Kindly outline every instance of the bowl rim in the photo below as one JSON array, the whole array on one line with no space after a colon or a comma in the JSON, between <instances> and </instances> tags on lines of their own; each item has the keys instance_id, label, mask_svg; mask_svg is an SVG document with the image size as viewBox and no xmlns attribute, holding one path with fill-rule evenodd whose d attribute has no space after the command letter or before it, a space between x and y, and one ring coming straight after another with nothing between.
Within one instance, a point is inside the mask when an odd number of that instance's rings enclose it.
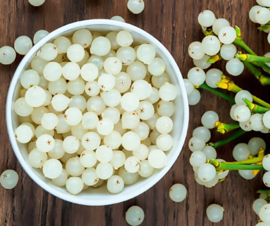
<instances>
[{"instance_id":1,"label":"bowl rim","mask_svg":"<svg viewBox=\"0 0 270 226\"><path fill-rule=\"evenodd\" d=\"M6 106L6 120L9 138L14 152L22 167L30 177L34 181L42 188L51 194L61 199L72 203L90 206L98 206L114 204L122 202L133 198L141 194L149 189L162 179L171 168L179 156L183 148L186 139L189 119L189 107L187 97L185 94L185 88L183 78L179 68L173 57L164 45L149 33L136 26L123 22L106 19L90 19L71 23L63 26L53 31L37 43L24 57L18 66L11 81L8 92ZM174 159L164 168L165 170L160 171L158 176L138 189L133 192L128 196L122 198L106 200L102 199L103 200L93 201L96 203L91 203L86 199L79 198L70 194L65 194L53 188L47 183L38 177L34 172L33 168L25 161L16 141L12 124L12 113L13 97L15 88L20 75L25 66L29 61L43 45L63 33L84 27L103 25L112 26L124 29L130 30L141 35L150 41L160 49L170 63L179 83L181 91L181 96L183 103L183 121L182 130L180 134L180 139L177 143L177 147L178 153Z\"/></svg>"}]
</instances>

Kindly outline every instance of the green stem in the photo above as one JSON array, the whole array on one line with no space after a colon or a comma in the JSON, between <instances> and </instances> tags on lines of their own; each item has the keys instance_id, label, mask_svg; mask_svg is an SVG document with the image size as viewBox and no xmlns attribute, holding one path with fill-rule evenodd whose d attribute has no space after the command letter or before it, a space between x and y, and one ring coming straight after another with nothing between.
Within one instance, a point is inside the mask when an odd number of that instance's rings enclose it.
<instances>
[{"instance_id":1,"label":"green stem","mask_svg":"<svg viewBox=\"0 0 270 226\"><path fill-rule=\"evenodd\" d=\"M237 33L237 36L234 42L234 44L238 45L240 47L250 54L257 56L257 55L243 40L241 36L241 29L237 26L235 26L235 29ZM270 67L269 67L265 64L263 63L261 63L253 62L258 64L256 65L262 68L268 73L270 74Z\"/></svg>"},{"instance_id":2,"label":"green stem","mask_svg":"<svg viewBox=\"0 0 270 226\"><path fill-rule=\"evenodd\" d=\"M244 64L249 70L259 81L262 85L270 85L270 78L266 76L262 75L262 73L254 66L250 63L246 61L243 61Z\"/></svg>"},{"instance_id":3,"label":"green stem","mask_svg":"<svg viewBox=\"0 0 270 226\"><path fill-rule=\"evenodd\" d=\"M211 35L215 35L215 34L212 29L212 27L208 27L208 28L202 30L204 35L206 36Z\"/></svg>"},{"instance_id":4,"label":"green stem","mask_svg":"<svg viewBox=\"0 0 270 226\"><path fill-rule=\"evenodd\" d=\"M251 64L257 67L261 67L260 63L258 62L251 62ZM244 62L243 61L243 63L244 63Z\"/></svg>"},{"instance_id":5,"label":"green stem","mask_svg":"<svg viewBox=\"0 0 270 226\"><path fill-rule=\"evenodd\" d=\"M263 114L269 111L270 111L270 109L268 108L263 107L256 104L254 104L247 99L245 98L243 98L243 100L246 104L249 109L250 109L252 113L259 113Z\"/></svg>"},{"instance_id":6,"label":"green stem","mask_svg":"<svg viewBox=\"0 0 270 226\"><path fill-rule=\"evenodd\" d=\"M218 55L215 55L209 58L206 62L207 63L211 63L212 64L222 59L220 55L221 54L216 54Z\"/></svg>"},{"instance_id":7,"label":"green stem","mask_svg":"<svg viewBox=\"0 0 270 226\"><path fill-rule=\"evenodd\" d=\"M235 102L234 98L233 98L228 95L223 93L216 89L210 87L206 84L204 83L199 87L201 88L211 92L217 95L218 96L219 96L233 104L235 104Z\"/></svg>"},{"instance_id":8,"label":"green stem","mask_svg":"<svg viewBox=\"0 0 270 226\"><path fill-rule=\"evenodd\" d=\"M247 52L251 54L256 55L255 52L252 51L249 46L245 43L241 37L237 37L234 42L234 44L238 45L240 47L246 51Z\"/></svg>"},{"instance_id":9,"label":"green stem","mask_svg":"<svg viewBox=\"0 0 270 226\"><path fill-rule=\"evenodd\" d=\"M241 161L235 162L226 162L228 163L238 165L250 164L254 164L262 162L262 161L264 157L264 156L260 157L257 157Z\"/></svg>"},{"instance_id":10,"label":"green stem","mask_svg":"<svg viewBox=\"0 0 270 226\"><path fill-rule=\"evenodd\" d=\"M233 130L238 129L240 127L239 124L240 123L228 124L218 122L217 125L218 125L217 128L217 132L224 134L227 132L229 132Z\"/></svg>"},{"instance_id":11,"label":"green stem","mask_svg":"<svg viewBox=\"0 0 270 226\"><path fill-rule=\"evenodd\" d=\"M238 165L222 162L220 162L220 164L216 169L217 171L224 170L264 170L263 166L261 165Z\"/></svg>"},{"instance_id":12,"label":"green stem","mask_svg":"<svg viewBox=\"0 0 270 226\"><path fill-rule=\"evenodd\" d=\"M241 37L241 31L240 26L239 28L236 24L235 26L235 29L237 37Z\"/></svg>"},{"instance_id":13,"label":"green stem","mask_svg":"<svg viewBox=\"0 0 270 226\"><path fill-rule=\"evenodd\" d=\"M237 58L241 60L241 61L254 62L266 63L270 63L270 58L268 57L258 56L250 54L246 54L238 53L234 56Z\"/></svg>"},{"instance_id":14,"label":"green stem","mask_svg":"<svg viewBox=\"0 0 270 226\"><path fill-rule=\"evenodd\" d=\"M268 24L266 24L257 28L258 30L263 31L270 29L270 25Z\"/></svg>"},{"instance_id":15,"label":"green stem","mask_svg":"<svg viewBox=\"0 0 270 226\"><path fill-rule=\"evenodd\" d=\"M231 92L237 93L243 89L241 88L234 83L230 78L224 75L223 74L222 79L221 81L216 83L219 88L227 90Z\"/></svg>"},{"instance_id":16,"label":"green stem","mask_svg":"<svg viewBox=\"0 0 270 226\"><path fill-rule=\"evenodd\" d=\"M255 102L261 105L262 106L267 107L265 108L270 108L270 104L268 104L268 103L253 95L252 95L254 102Z\"/></svg>"},{"instance_id":17,"label":"green stem","mask_svg":"<svg viewBox=\"0 0 270 226\"><path fill-rule=\"evenodd\" d=\"M258 190L257 193L262 194L270 194L270 190Z\"/></svg>"},{"instance_id":18,"label":"green stem","mask_svg":"<svg viewBox=\"0 0 270 226\"><path fill-rule=\"evenodd\" d=\"M206 163L210 163L211 164L217 168L220 164L220 162L218 160L214 159L208 159L207 158Z\"/></svg>"},{"instance_id":19,"label":"green stem","mask_svg":"<svg viewBox=\"0 0 270 226\"><path fill-rule=\"evenodd\" d=\"M270 74L270 67L264 63L258 62L251 62L252 64L258 67L260 67L266 72L269 74Z\"/></svg>"},{"instance_id":20,"label":"green stem","mask_svg":"<svg viewBox=\"0 0 270 226\"><path fill-rule=\"evenodd\" d=\"M223 76L222 80L221 81L217 83L218 87L222 89L225 89L232 92L237 93L242 90L244 90L238 86L231 80L228 80L230 79L226 76ZM269 108L270 108L270 104L268 104L268 103L253 95L252 95L254 102L255 102L264 107Z\"/></svg>"},{"instance_id":21,"label":"green stem","mask_svg":"<svg viewBox=\"0 0 270 226\"><path fill-rule=\"evenodd\" d=\"M241 129L238 129L233 135L223 140L221 140L212 144L213 147L216 148L217 148L226 144L239 137L245 133L245 131Z\"/></svg>"},{"instance_id":22,"label":"green stem","mask_svg":"<svg viewBox=\"0 0 270 226\"><path fill-rule=\"evenodd\" d=\"M243 61L243 64L247 67L250 72L253 72L251 73L255 75L254 76L258 79L260 78L261 74L261 72L254 66L250 63L246 61Z\"/></svg>"}]
</instances>

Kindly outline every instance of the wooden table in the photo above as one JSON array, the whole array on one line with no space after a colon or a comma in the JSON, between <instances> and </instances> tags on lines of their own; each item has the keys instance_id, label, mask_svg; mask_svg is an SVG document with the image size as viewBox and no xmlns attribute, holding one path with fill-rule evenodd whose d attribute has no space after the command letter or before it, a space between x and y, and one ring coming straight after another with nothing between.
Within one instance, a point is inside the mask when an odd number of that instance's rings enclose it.
<instances>
[{"instance_id":1,"label":"wooden table","mask_svg":"<svg viewBox=\"0 0 270 226\"><path fill-rule=\"evenodd\" d=\"M15 169L20 177L19 183L15 189L10 191L0 188L0 226L37 226L41 225L54 226L82 226L86 225L97 226L125 226L124 212L132 205L137 204L144 209L146 216L143 225L148 226L192 226L213 225L208 220L205 213L206 207L212 203L222 204L225 208L224 220L216 226L254 226L258 220L252 209L252 203L257 197L256 192L262 185L261 174L250 182L243 179L236 172L230 173L226 181L210 189L197 185L193 177L193 172L189 164L190 152L186 143L179 158L166 176L158 183L148 191L138 197L123 203L111 206L99 207L89 207L72 204L61 200L49 194L36 185L22 169L13 152L8 138L5 119L5 102L9 84L15 70L22 57L17 57L16 62L10 66L0 66L0 87L1 91L0 104L0 141L1 145L0 166L0 172L8 168ZM184 76L193 65L187 50L188 46L192 41L201 40L203 36L197 21L197 17L200 11L207 9L213 10L217 17L226 17L233 25L238 24L242 29L242 34L247 43L260 54L264 54L269 47L266 38L266 34L257 32L255 24L248 19L249 10L256 2L252 0L215 0L211 1L203 0L145 0L146 7L143 13L136 16L131 14L126 7L127 0L61 0L47 1L42 7L36 8L30 6L26 0L0 0L1 11L0 16L0 46L13 45L15 38L21 35L27 35L32 37L37 30L44 29L51 31L63 25L76 21L97 18L110 18L115 15L121 15L127 22L142 28L154 36L164 44L175 58ZM201 115L208 110L215 110L219 113L221 121L230 122L228 111L230 106L227 102L207 92L202 92L202 100L199 105L190 108L190 119L188 137L189 139L193 129L200 125ZM234 79L244 88L248 89L260 97L265 97L266 101L270 100L269 91L263 90L254 77L247 72L239 78ZM168 191L171 185L176 182L180 182L186 185L188 192L188 198L183 203L173 203L168 196ZM247 143L252 134L248 134L242 138L218 150L218 156L227 160L232 160L232 147L241 140ZM213 132L213 141L223 138ZM217 63L224 70L224 64Z\"/></svg>"}]
</instances>

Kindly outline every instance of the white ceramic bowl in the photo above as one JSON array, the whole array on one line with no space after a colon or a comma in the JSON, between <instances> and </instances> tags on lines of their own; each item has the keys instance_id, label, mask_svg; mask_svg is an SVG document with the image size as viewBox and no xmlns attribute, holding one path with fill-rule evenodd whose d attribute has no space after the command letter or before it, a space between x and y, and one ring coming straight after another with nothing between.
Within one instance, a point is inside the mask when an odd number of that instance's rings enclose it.
<instances>
[{"instance_id":1,"label":"white ceramic bowl","mask_svg":"<svg viewBox=\"0 0 270 226\"><path fill-rule=\"evenodd\" d=\"M178 67L175 61L167 49L161 43L148 33L130 24L116 21L103 19L96 19L77 22L64 26L52 32L33 47L23 59L19 65L13 77L8 93L6 109L6 115L8 131L11 143L14 151L20 163L29 176L40 186L51 194L64 200L78 204L93 206L107 205L121 202L135 197L146 191L158 182L170 169L178 157L182 149L186 136L189 118L189 109L182 76ZM61 188L56 186L43 176L40 170L36 170L29 165L27 158L28 154L26 145L18 143L15 138L14 131L18 124L18 120L12 108L14 101L18 98L20 86L19 78L22 71L28 67L31 60L40 48L46 43L61 35L67 35L73 33L76 29L86 28L95 31L99 31L103 32L124 29L130 31L137 43L150 43L156 47L158 55L162 57L166 63L166 67L172 83L177 86L179 93L175 102L176 106L176 110L174 118L174 129L172 133L174 140L174 146L168 154L168 165L161 170L157 171L149 178L140 180L132 186L126 186L122 192L118 194L110 194L107 190L105 186L97 189L91 188L76 196L72 195L67 192L65 188Z\"/></svg>"}]
</instances>

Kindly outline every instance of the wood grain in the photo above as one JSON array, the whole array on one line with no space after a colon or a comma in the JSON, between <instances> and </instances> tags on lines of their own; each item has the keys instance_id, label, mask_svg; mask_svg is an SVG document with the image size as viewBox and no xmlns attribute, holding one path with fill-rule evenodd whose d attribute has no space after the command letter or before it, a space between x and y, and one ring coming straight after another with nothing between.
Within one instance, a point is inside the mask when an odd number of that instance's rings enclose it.
<instances>
[{"instance_id":1,"label":"wood grain","mask_svg":"<svg viewBox=\"0 0 270 226\"><path fill-rule=\"evenodd\" d=\"M15 169L19 173L20 179L18 186L10 191L0 188L0 226L7 226L54 226L82 226L86 225L97 226L126 226L124 214L128 207L134 204L141 206L145 211L146 217L143 226L207 226L212 225L208 220L205 213L206 207L212 203L218 203L223 205L225 209L223 221L215 226L254 226L258 220L251 207L254 200L257 196L255 192L262 186L261 175L250 181L246 181L239 176L237 172L231 172L225 182L218 184L215 188L207 189L195 183L192 170L188 162L190 154L186 143L179 158L166 176L155 186L140 196L120 204L102 207L86 207L65 202L47 193L34 183L22 169L13 153L8 137L5 120L5 103L9 84L16 67L22 58L18 56L15 63L10 66L0 66L0 87L1 91L0 102L0 141L1 145L0 154L0 173L7 168ZM122 15L129 23L139 26L154 36L164 44L173 55L181 70L184 77L192 66L192 60L188 57L187 48L192 41L200 40L202 36L197 20L198 13L207 8L213 10L217 16L227 18L233 24L242 27L242 34L248 44L260 54L264 54L269 48L266 39L266 34L257 32L255 24L248 20L248 11L256 2L252 0L247 1L241 0L190 0L186 1L176 0L145 0L146 7L143 13L139 15L133 15L126 9L126 1L100 0L63 0L47 1L42 7L36 8L30 6L26 0L0 0L1 11L0 16L0 45L12 45L16 37L20 35L26 35L33 37L36 30L43 29L51 31L63 25L76 21L94 18L110 18L115 15ZM228 114L229 104L223 100L207 92L202 92L202 100L199 105L190 108L190 119L188 137L190 137L193 129L200 124L200 117L207 110L217 110L223 122L230 122ZM235 79L243 88L251 90L255 94L270 102L269 91L261 87L251 74L247 72L242 76ZM180 182L186 185L188 192L188 198L183 203L173 203L168 196L168 191L171 185L176 182ZM232 160L231 152L234 145L240 141L246 142L253 134L249 134L218 150L218 157ZM219 140L222 136L213 133L213 140ZM217 64L224 69L224 63Z\"/></svg>"}]
</instances>

